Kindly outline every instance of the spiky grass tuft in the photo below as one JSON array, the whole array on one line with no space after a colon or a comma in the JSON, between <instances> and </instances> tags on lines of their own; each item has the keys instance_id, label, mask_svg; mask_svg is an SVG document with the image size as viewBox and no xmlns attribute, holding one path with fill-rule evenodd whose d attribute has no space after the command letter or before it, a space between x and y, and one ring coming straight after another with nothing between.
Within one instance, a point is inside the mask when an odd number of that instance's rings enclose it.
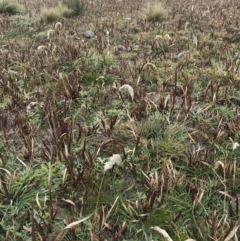
<instances>
[{"instance_id":1,"label":"spiky grass tuft","mask_svg":"<svg viewBox=\"0 0 240 241\"><path fill-rule=\"evenodd\" d=\"M22 13L24 10L24 9L23 5L20 4L13 0L0 0L0 14L7 14L11 15L18 14Z\"/></svg>"},{"instance_id":2,"label":"spiky grass tuft","mask_svg":"<svg viewBox=\"0 0 240 241\"><path fill-rule=\"evenodd\" d=\"M49 23L57 20L64 17L69 17L71 15L72 11L72 9L71 9L65 5L61 3L59 3L56 7L52 8L46 8L41 9L40 16L40 21Z\"/></svg>"},{"instance_id":3,"label":"spiky grass tuft","mask_svg":"<svg viewBox=\"0 0 240 241\"><path fill-rule=\"evenodd\" d=\"M151 22L162 22L166 19L167 15L167 11L166 9L161 2L149 1L145 3L142 9L143 14L148 21Z\"/></svg>"},{"instance_id":4,"label":"spiky grass tuft","mask_svg":"<svg viewBox=\"0 0 240 241\"><path fill-rule=\"evenodd\" d=\"M82 16L84 13L85 8L83 2L84 1L78 0L65 0L62 2L71 9L72 9L72 11L71 15L74 16Z\"/></svg>"}]
</instances>

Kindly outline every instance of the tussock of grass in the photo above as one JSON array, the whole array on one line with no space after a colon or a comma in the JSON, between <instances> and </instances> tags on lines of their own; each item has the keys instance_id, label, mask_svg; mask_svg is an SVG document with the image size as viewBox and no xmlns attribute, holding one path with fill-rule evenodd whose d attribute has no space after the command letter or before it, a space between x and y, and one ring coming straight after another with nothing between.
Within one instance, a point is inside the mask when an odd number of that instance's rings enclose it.
<instances>
[{"instance_id":1,"label":"tussock of grass","mask_svg":"<svg viewBox=\"0 0 240 241\"><path fill-rule=\"evenodd\" d=\"M23 12L24 8L23 6L15 1L9 0L0 0L0 14L11 14L9 15L19 14Z\"/></svg>"},{"instance_id":2,"label":"tussock of grass","mask_svg":"<svg viewBox=\"0 0 240 241\"><path fill-rule=\"evenodd\" d=\"M143 14L146 18L148 21L153 22L161 22L165 20L167 16L167 11L165 7L163 6L161 2L149 1L145 3L142 9Z\"/></svg>"},{"instance_id":3,"label":"tussock of grass","mask_svg":"<svg viewBox=\"0 0 240 241\"><path fill-rule=\"evenodd\" d=\"M66 0L62 2L71 9L72 9L72 11L71 15L76 16L82 16L84 12L84 5L82 1L80 0Z\"/></svg>"},{"instance_id":4,"label":"tussock of grass","mask_svg":"<svg viewBox=\"0 0 240 241\"><path fill-rule=\"evenodd\" d=\"M72 9L71 9L65 5L61 3L59 3L56 7L48 8L44 7L46 8L41 9L40 16L40 21L46 22L49 23L58 20L60 18L65 17L69 17L71 15L72 11Z\"/></svg>"}]
</instances>

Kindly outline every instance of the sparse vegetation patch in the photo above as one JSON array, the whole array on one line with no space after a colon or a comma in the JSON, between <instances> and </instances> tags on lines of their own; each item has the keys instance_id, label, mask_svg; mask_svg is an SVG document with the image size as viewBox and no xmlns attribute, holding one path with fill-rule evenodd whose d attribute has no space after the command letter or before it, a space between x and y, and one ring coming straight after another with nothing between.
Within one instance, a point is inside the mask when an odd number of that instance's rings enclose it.
<instances>
[{"instance_id":1,"label":"sparse vegetation patch","mask_svg":"<svg viewBox=\"0 0 240 241\"><path fill-rule=\"evenodd\" d=\"M67 1L45 0L44 4L36 0L18 0L25 6L27 14L13 16L11 12L0 14L0 240L13 241L73 241L77 240L152 241L166 240L183 241L226 241L239 240L240 232L239 190L240 186L240 100L240 58L238 38L240 9L237 1L219 1L197 0L193 2L182 0L146 2L142 0L115 1L109 0L100 1L76 0Z\"/></svg>"}]
</instances>

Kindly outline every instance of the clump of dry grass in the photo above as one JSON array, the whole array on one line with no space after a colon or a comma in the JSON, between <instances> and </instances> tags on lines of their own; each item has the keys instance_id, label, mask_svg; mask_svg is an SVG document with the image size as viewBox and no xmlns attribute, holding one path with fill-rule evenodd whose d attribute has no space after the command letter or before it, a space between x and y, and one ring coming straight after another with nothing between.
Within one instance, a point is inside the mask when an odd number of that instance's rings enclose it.
<instances>
[{"instance_id":1,"label":"clump of dry grass","mask_svg":"<svg viewBox=\"0 0 240 241\"><path fill-rule=\"evenodd\" d=\"M153 22L161 22L165 20L167 16L168 13L166 8L165 8L161 2L149 1L145 3L142 9L143 14L148 21Z\"/></svg>"},{"instance_id":2,"label":"clump of dry grass","mask_svg":"<svg viewBox=\"0 0 240 241\"><path fill-rule=\"evenodd\" d=\"M24 7L20 4L13 0L0 0L0 14L11 14L9 15L19 14L23 12L24 11Z\"/></svg>"},{"instance_id":3,"label":"clump of dry grass","mask_svg":"<svg viewBox=\"0 0 240 241\"><path fill-rule=\"evenodd\" d=\"M82 0L64 0L63 3L67 5L65 6L67 6L72 9L72 11L71 15L76 16L82 16L84 12L85 8Z\"/></svg>"},{"instance_id":4,"label":"clump of dry grass","mask_svg":"<svg viewBox=\"0 0 240 241\"><path fill-rule=\"evenodd\" d=\"M69 8L65 5L61 3L60 3L55 7L49 8L45 7L41 9L39 19L40 17L40 21L49 23L58 20L60 18L65 17L69 17L71 15L72 11L73 10Z\"/></svg>"}]
</instances>

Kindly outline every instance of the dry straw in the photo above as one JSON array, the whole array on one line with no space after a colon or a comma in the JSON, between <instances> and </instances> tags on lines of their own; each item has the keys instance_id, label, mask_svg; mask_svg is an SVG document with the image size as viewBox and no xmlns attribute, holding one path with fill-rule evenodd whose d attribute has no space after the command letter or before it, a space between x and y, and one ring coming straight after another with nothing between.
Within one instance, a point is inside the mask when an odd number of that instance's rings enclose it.
<instances>
[{"instance_id":1,"label":"dry straw","mask_svg":"<svg viewBox=\"0 0 240 241\"><path fill-rule=\"evenodd\" d=\"M146 19L150 22L161 22L165 20L168 14L166 9L162 4L161 2L151 1L149 1L145 3L142 9L143 14Z\"/></svg>"}]
</instances>

